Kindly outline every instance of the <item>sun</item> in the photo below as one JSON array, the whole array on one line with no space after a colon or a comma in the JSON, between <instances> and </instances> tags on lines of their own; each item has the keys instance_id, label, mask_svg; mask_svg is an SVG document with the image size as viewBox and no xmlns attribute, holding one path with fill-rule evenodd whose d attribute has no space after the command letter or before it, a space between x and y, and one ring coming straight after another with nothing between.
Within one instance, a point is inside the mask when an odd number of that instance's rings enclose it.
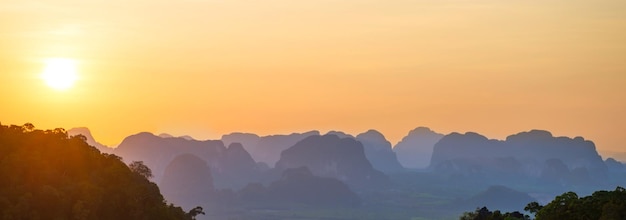
<instances>
[{"instance_id":1,"label":"sun","mask_svg":"<svg viewBox=\"0 0 626 220\"><path fill-rule=\"evenodd\" d=\"M54 89L61 90L66 90L72 87L77 79L77 63L75 60L66 58L50 58L45 60L45 66L42 73L41 78L45 81L47 85Z\"/></svg>"}]
</instances>

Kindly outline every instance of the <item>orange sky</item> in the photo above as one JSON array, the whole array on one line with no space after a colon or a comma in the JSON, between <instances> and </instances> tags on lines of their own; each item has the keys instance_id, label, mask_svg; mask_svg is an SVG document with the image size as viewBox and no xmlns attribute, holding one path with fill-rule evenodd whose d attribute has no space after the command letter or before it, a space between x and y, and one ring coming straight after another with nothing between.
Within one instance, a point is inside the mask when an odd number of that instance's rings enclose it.
<instances>
[{"instance_id":1,"label":"orange sky","mask_svg":"<svg viewBox=\"0 0 626 220\"><path fill-rule=\"evenodd\" d=\"M373 128L383 132L394 144L416 126L427 126L439 132L475 131L493 138L503 138L509 134L536 128L550 130L556 135L583 136L594 141L601 150L626 150L626 19L626 0L545 0L539 1L517 0L406 0L374 1L367 0L265 1L143 1L74 0L54 1L0 0L0 122L4 124L22 124L30 121L40 128L88 126L98 140L108 145L116 145L126 136L140 131L165 132L176 135L189 134L197 138L218 138L225 133L240 131L262 134L300 132L315 129L323 131L340 130L354 134ZM78 62L79 78L74 87L65 91L50 89L40 78L44 60L53 57L71 58Z\"/></svg>"}]
</instances>

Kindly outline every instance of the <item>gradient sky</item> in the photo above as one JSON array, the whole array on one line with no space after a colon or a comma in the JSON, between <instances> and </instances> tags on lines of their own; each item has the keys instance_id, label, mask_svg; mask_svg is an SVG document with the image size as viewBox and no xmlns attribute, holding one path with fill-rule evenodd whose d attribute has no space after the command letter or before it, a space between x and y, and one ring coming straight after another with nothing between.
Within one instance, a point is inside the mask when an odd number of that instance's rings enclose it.
<instances>
[{"instance_id":1,"label":"gradient sky","mask_svg":"<svg viewBox=\"0 0 626 220\"><path fill-rule=\"evenodd\" d=\"M427 126L442 133L474 131L496 138L535 128L549 130L560 136L581 136L594 141L601 150L626 150L626 0L475 0L389 0L241 1L235 0L157 1L75 0L53 1L0 0L0 122L4 124L20 124L31 122L40 128L87 126L98 140L109 145L116 145L126 136L140 131L165 132L177 135L189 134L197 138L219 138L222 134L239 131L263 134L339 130L354 134L373 128L383 132L394 144L416 126ZM53 57L75 58L79 64L79 79L73 88L65 91L52 90L40 78L44 60Z\"/></svg>"}]
</instances>

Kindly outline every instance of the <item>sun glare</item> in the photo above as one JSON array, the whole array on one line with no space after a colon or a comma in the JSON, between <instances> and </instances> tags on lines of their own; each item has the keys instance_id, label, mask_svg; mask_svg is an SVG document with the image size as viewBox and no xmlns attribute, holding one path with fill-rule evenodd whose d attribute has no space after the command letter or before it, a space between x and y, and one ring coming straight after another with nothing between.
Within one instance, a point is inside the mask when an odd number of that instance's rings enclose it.
<instances>
[{"instance_id":1,"label":"sun glare","mask_svg":"<svg viewBox=\"0 0 626 220\"><path fill-rule=\"evenodd\" d=\"M42 78L46 83L49 87L59 90L64 90L68 89L73 86L74 83L77 79L77 74L76 61L72 59L62 58L51 58L45 60L45 66L42 74Z\"/></svg>"}]
</instances>

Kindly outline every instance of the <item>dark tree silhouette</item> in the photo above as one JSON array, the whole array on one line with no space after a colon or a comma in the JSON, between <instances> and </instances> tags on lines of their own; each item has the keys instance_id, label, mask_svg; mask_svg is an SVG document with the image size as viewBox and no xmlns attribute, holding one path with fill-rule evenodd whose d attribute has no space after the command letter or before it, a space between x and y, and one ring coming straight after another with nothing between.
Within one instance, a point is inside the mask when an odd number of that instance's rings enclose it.
<instances>
[{"instance_id":1,"label":"dark tree silhouette","mask_svg":"<svg viewBox=\"0 0 626 220\"><path fill-rule=\"evenodd\" d=\"M151 172L141 163L135 163L130 167L123 163L120 157L109 154L103 154L94 147L89 146L82 137L69 137L65 129L37 130L31 123L23 126L10 126L0 125L0 218L5 219L99 219L103 220L124 219L151 220L192 220L190 213L185 213L181 208L166 203L157 186L145 178Z\"/></svg>"},{"instance_id":2,"label":"dark tree silhouette","mask_svg":"<svg viewBox=\"0 0 626 220\"><path fill-rule=\"evenodd\" d=\"M129 164L129 167L133 172L138 174L148 179L152 178L153 176L151 169L142 162L144 161L133 161L133 162Z\"/></svg>"},{"instance_id":3,"label":"dark tree silhouette","mask_svg":"<svg viewBox=\"0 0 626 220\"><path fill-rule=\"evenodd\" d=\"M458 219L463 220L530 220L529 216L516 211L514 212L509 212L502 214L500 210L491 211L485 207L478 208L473 212L466 212Z\"/></svg>"},{"instance_id":4,"label":"dark tree silhouette","mask_svg":"<svg viewBox=\"0 0 626 220\"><path fill-rule=\"evenodd\" d=\"M573 192L568 192L556 197L553 201L542 207L535 204L530 204L526 207L531 211L537 211L535 216L537 220L560 219L570 219L574 220L593 219L599 219L603 220L614 219L626 219L626 191L623 187L618 187L613 191L595 191L592 195L580 198Z\"/></svg>"},{"instance_id":5,"label":"dark tree silhouette","mask_svg":"<svg viewBox=\"0 0 626 220\"><path fill-rule=\"evenodd\" d=\"M613 191L595 191L592 195L584 197L579 197L575 192L567 192L558 196L552 201L544 206L536 202L532 202L526 205L524 210L534 214L536 220L568 219L571 220L583 220L596 219L601 220L626 219L626 190L622 187L618 187ZM487 220L530 219L529 216L517 212L502 214L498 211L491 212L485 207L481 208L477 208L475 212L466 212L459 218L462 220Z\"/></svg>"},{"instance_id":6,"label":"dark tree silhouette","mask_svg":"<svg viewBox=\"0 0 626 220\"><path fill-rule=\"evenodd\" d=\"M195 220L197 215L201 215L199 214L205 215L205 212L203 212L203 208L199 206L196 207L192 209L188 212L188 216L192 217L190 218L194 220Z\"/></svg>"},{"instance_id":7,"label":"dark tree silhouette","mask_svg":"<svg viewBox=\"0 0 626 220\"><path fill-rule=\"evenodd\" d=\"M536 214L539 210L543 208L538 202L532 202L528 204L527 205L524 209L524 210L529 212L533 214Z\"/></svg>"}]
</instances>

